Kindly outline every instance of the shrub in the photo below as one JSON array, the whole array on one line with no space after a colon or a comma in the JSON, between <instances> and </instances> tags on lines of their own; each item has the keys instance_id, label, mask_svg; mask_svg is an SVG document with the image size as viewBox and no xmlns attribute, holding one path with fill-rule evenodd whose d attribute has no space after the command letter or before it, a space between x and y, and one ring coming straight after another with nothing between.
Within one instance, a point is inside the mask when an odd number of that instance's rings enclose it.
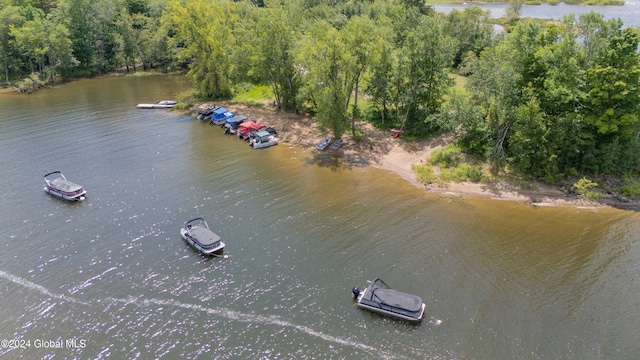
<instances>
[{"instance_id":1,"label":"shrub","mask_svg":"<svg viewBox=\"0 0 640 360\"><path fill-rule=\"evenodd\" d=\"M416 175L416 180L421 183L428 184L434 181L437 177L432 167L427 165L412 165L412 168Z\"/></svg>"},{"instance_id":2,"label":"shrub","mask_svg":"<svg viewBox=\"0 0 640 360\"><path fill-rule=\"evenodd\" d=\"M447 167L447 168L456 166L458 164L461 151L457 146L453 145L450 145L434 151L428 160L431 164L440 166L441 167Z\"/></svg>"},{"instance_id":3,"label":"shrub","mask_svg":"<svg viewBox=\"0 0 640 360\"><path fill-rule=\"evenodd\" d=\"M578 194L583 195L591 188L593 187L597 187L598 185L597 183L583 177L582 179L581 179L577 182L573 184L573 190L577 192Z\"/></svg>"},{"instance_id":4,"label":"shrub","mask_svg":"<svg viewBox=\"0 0 640 360\"><path fill-rule=\"evenodd\" d=\"M625 179L625 184L620 187L619 190L624 196L632 197L636 197L640 196L640 181L637 179Z\"/></svg>"},{"instance_id":5,"label":"shrub","mask_svg":"<svg viewBox=\"0 0 640 360\"><path fill-rule=\"evenodd\" d=\"M439 183L444 184L452 182L454 177L451 170L446 168L440 170Z\"/></svg>"},{"instance_id":6,"label":"shrub","mask_svg":"<svg viewBox=\"0 0 640 360\"><path fill-rule=\"evenodd\" d=\"M482 168L478 166L473 166L469 164L464 163L457 166L450 171L450 176L452 181L457 182L470 181L479 182L483 180Z\"/></svg>"},{"instance_id":7,"label":"shrub","mask_svg":"<svg viewBox=\"0 0 640 360\"><path fill-rule=\"evenodd\" d=\"M601 194L596 192L591 191L587 191L584 197L591 201L597 201L601 200Z\"/></svg>"}]
</instances>

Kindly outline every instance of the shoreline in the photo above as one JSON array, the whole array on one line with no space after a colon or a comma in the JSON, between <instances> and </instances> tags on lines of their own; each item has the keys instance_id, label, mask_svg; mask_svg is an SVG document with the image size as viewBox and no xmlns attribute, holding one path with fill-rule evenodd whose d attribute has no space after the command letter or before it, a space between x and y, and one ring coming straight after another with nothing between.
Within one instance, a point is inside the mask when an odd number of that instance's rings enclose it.
<instances>
[{"instance_id":1,"label":"shoreline","mask_svg":"<svg viewBox=\"0 0 640 360\"><path fill-rule=\"evenodd\" d=\"M529 190L524 190L508 182L476 183L471 182L453 183L442 186L419 183L411 166L423 164L432 152L450 143L454 139L449 135L444 135L418 142L406 142L401 137L393 138L392 133L382 131L363 121L358 121L357 126L363 132L363 139L355 142L350 134L346 134L342 137L345 143L337 150L327 149L323 151L338 155L349 165L371 166L394 173L411 184L428 192L457 197L473 196L526 203L532 206L549 206L556 207L565 206L595 210L602 207L612 207L625 210L640 211L640 203L609 194L602 194L602 199L598 203L573 194L569 194L560 187L534 182L527 183ZM222 106L238 114L242 114L259 123L274 127L278 132L277 136L280 142L299 148L312 148L325 137L317 128L311 116L276 110L268 106L252 107L241 104L230 104L225 101L218 101L217 105ZM212 105L212 102L192 107L192 112L196 114L201 105Z\"/></svg>"}]
</instances>

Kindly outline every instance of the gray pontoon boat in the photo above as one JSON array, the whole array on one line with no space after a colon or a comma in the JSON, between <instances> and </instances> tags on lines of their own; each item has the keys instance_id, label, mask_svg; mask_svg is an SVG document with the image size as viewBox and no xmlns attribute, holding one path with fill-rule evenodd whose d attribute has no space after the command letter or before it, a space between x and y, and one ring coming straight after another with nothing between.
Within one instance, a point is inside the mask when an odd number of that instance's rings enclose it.
<instances>
[{"instance_id":1,"label":"gray pontoon boat","mask_svg":"<svg viewBox=\"0 0 640 360\"><path fill-rule=\"evenodd\" d=\"M214 255L222 253L225 245L221 240L221 237L210 230L208 225L204 219L200 217L186 221L184 226L180 231L182 238L199 252L205 255Z\"/></svg>"},{"instance_id":2,"label":"gray pontoon boat","mask_svg":"<svg viewBox=\"0 0 640 360\"><path fill-rule=\"evenodd\" d=\"M353 288L352 292L356 301L356 305L361 308L384 315L410 321L419 321L422 319L426 306L420 297L395 290L390 288L385 282L376 277L362 292L356 287Z\"/></svg>"}]
</instances>

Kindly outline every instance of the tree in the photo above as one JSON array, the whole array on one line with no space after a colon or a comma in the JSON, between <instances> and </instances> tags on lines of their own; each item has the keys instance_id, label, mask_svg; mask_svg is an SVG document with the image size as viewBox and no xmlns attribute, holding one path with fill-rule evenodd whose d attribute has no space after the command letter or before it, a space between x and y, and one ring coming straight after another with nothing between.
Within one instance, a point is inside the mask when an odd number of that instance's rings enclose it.
<instances>
[{"instance_id":1,"label":"tree","mask_svg":"<svg viewBox=\"0 0 640 360\"><path fill-rule=\"evenodd\" d=\"M410 133L423 133L431 130L433 124L428 120L430 116L438 113L445 94L453 83L446 70L451 66L453 60L455 40L441 32L437 18L424 17L422 24L414 30L409 32L403 45L399 52L395 82L397 88L396 107L402 128Z\"/></svg>"},{"instance_id":2,"label":"tree","mask_svg":"<svg viewBox=\"0 0 640 360\"><path fill-rule=\"evenodd\" d=\"M135 72L136 69L136 50L141 45L138 39L139 37L139 32L134 27L134 21L132 15L124 8L122 8L119 13L116 22L121 42L120 51L125 63L127 71L129 71L129 64L132 64Z\"/></svg>"},{"instance_id":3,"label":"tree","mask_svg":"<svg viewBox=\"0 0 640 360\"><path fill-rule=\"evenodd\" d=\"M562 31L553 25L547 32L552 39L548 44L540 47L533 54L532 69L528 72L537 74L531 77L529 83L540 103L540 107L549 115L565 116L577 112L583 99L582 91L583 87L583 73L578 60L579 47L574 34L569 28Z\"/></svg>"},{"instance_id":4,"label":"tree","mask_svg":"<svg viewBox=\"0 0 640 360\"><path fill-rule=\"evenodd\" d=\"M442 33L449 34L457 40L457 49L454 60L454 67L459 67L465 54L472 51L477 57L482 50L490 44L493 27L489 21L490 17L488 12L478 7L466 7L462 12L455 9L446 15L442 27Z\"/></svg>"},{"instance_id":5,"label":"tree","mask_svg":"<svg viewBox=\"0 0 640 360\"><path fill-rule=\"evenodd\" d=\"M373 48L375 41L380 35L376 30L374 23L369 18L359 17L352 17L342 31L342 37L346 47L345 61L346 83L345 92L347 97L345 106L348 110L352 92L354 95L354 102L351 120L351 126L352 134L355 134L355 119L359 117L358 100L360 83L365 72L369 67L373 54Z\"/></svg>"},{"instance_id":6,"label":"tree","mask_svg":"<svg viewBox=\"0 0 640 360\"><path fill-rule=\"evenodd\" d=\"M368 82L368 85L365 90L367 94L371 97L371 101L380 113L380 120L383 125L388 113L388 106L393 96L391 88L392 84L391 78L393 68L395 67L392 46L390 42L383 37L379 37L372 46L373 51L371 63L371 75Z\"/></svg>"},{"instance_id":7,"label":"tree","mask_svg":"<svg viewBox=\"0 0 640 360\"><path fill-rule=\"evenodd\" d=\"M585 83L586 99L585 120L596 128L599 134L608 134L628 136L633 135L640 120L638 113L638 101L640 97L640 55L637 51L639 40L638 34L628 28L623 29L619 28L607 39L607 46L601 46L592 59L593 66L585 70Z\"/></svg>"},{"instance_id":8,"label":"tree","mask_svg":"<svg viewBox=\"0 0 640 360\"><path fill-rule=\"evenodd\" d=\"M520 16L521 9L524 4L524 0L509 0L508 2L509 4L506 10L506 14L510 24L513 24Z\"/></svg>"},{"instance_id":9,"label":"tree","mask_svg":"<svg viewBox=\"0 0 640 360\"><path fill-rule=\"evenodd\" d=\"M0 58L2 61L4 67L5 77L5 82L9 84L9 71L12 61L12 54L14 51L13 41L14 39L11 33L11 28L20 28L26 20L22 15L18 6L8 6L0 8Z\"/></svg>"},{"instance_id":10,"label":"tree","mask_svg":"<svg viewBox=\"0 0 640 360\"><path fill-rule=\"evenodd\" d=\"M77 65L77 61L73 55L72 42L69 36L69 30L64 24L56 24L53 31L49 33L48 42L50 47L49 56L49 63L51 67L50 76L50 80L54 80L59 68L63 74L69 71L73 67Z\"/></svg>"},{"instance_id":11,"label":"tree","mask_svg":"<svg viewBox=\"0 0 640 360\"><path fill-rule=\"evenodd\" d=\"M70 37L72 41L73 53L75 57L79 62L79 66L87 70L91 69L94 64L96 53L94 46L97 42L99 28L93 16L98 13L95 7L97 0L60 0L54 15L55 21L65 24L69 30Z\"/></svg>"},{"instance_id":12,"label":"tree","mask_svg":"<svg viewBox=\"0 0 640 360\"><path fill-rule=\"evenodd\" d=\"M303 92L315 108L318 127L324 132L331 131L335 137L340 137L348 126L348 119L346 103L347 96L345 86L346 82L345 71L345 57L347 52L339 31L325 21L317 21L312 27L309 34L304 37L300 45L299 60L305 74Z\"/></svg>"},{"instance_id":13,"label":"tree","mask_svg":"<svg viewBox=\"0 0 640 360\"><path fill-rule=\"evenodd\" d=\"M52 25L43 18L43 13L31 20L28 21L20 28L11 27L11 34L14 38L18 47L23 55L28 58L31 66L31 73L38 72L41 78L43 73L45 65L45 60L49 50L47 42L47 34L51 31ZM35 64L36 68L32 68Z\"/></svg>"},{"instance_id":14,"label":"tree","mask_svg":"<svg viewBox=\"0 0 640 360\"><path fill-rule=\"evenodd\" d=\"M169 64L174 58L168 43L168 37L164 27L162 27L158 18L148 17L141 15L137 16L142 20L134 21L141 25L138 52L140 58L144 69L151 68L159 64Z\"/></svg>"},{"instance_id":15,"label":"tree","mask_svg":"<svg viewBox=\"0 0 640 360\"><path fill-rule=\"evenodd\" d=\"M277 109L293 109L298 110L298 91L300 87L300 72L294 64L295 53L295 37L296 33L292 26L285 9L277 7L275 8L261 9L255 30L251 37L251 66L252 72L258 76L260 80L270 85L274 95Z\"/></svg>"},{"instance_id":16,"label":"tree","mask_svg":"<svg viewBox=\"0 0 640 360\"><path fill-rule=\"evenodd\" d=\"M173 34L169 39L170 44L178 50L177 55L179 60L189 64L188 76L192 79L199 93L203 96L210 98L223 98L228 97L232 94L230 76L232 65L230 59L231 52L229 48L234 46L235 40L232 31L232 25L235 21L234 5L230 3L220 3L215 1L199 0L188 1L184 4L177 0L170 0L162 18L163 27Z\"/></svg>"},{"instance_id":17,"label":"tree","mask_svg":"<svg viewBox=\"0 0 640 360\"><path fill-rule=\"evenodd\" d=\"M471 73L466 84L474 103L481 108L485 116L490 134L491 142L488 153L489 160L497 168L504 166L506 161L506 140L510 129L517 116L517 109L520 103L520 95L521 91L518 85L522 77L516 70L510 61L513 57L509 55L509 48L503 42L501 45L483 52L478 61L471 65Z\"/></svg>"},{"instance_id":18,"label":"tree","mask_svg":"<svg viewBox=\"0 0 640 360\"><path fill-rule=\"evenodd\" d=\"M541 109L536 99L532 98L527 102L519 107L517 120L513 124L512 135L509 140L509 144L510 164L518 171L551 181L556 177L561 176L561 170L558 163L559 153L555 139L556 131L552 126L552 122Z\"/></svg>"}]
</instances>

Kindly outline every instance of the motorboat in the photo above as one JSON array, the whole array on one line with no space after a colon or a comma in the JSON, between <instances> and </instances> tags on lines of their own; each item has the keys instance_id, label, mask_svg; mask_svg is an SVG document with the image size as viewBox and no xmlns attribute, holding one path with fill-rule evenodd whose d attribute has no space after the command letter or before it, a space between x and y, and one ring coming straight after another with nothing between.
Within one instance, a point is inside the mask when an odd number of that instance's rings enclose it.
<instances>
[{"instance_id":1,"label":"motorboat","mask_svg":"<svg viewBox=\"0 0 640 360\"><path fill-rule=\"evenodd\" d=\"M154 104L138 104L137 107L139 109L155 109L166 108L170 108L174 107L177 103L177 101L171 100L162 100L160 101L159 101Z\"/></svg>"},{"instance_id":2,"label":"motorboat","mask_svg":"<svg viewBox=\"0 0 640 360\"><path fill-rule=\"evenodd\" d=\"M279 144L278 143L278 139L273 135L270 132L262 130L262 131L255 132L253 137L250 141L250 146L256 149L264 148Z\"/></svg>"},{"instance_id":3,"label":"motorboat","mask_svg":"<svg viewBox=\"0 0 640 360\"><path fill-rule=\"evenodd\" d=\"M225 120L226 120L234 116L234 113L229 111L225 108L224 107L220 107L216 109L215 109L210 116L210 120L209 124L212 125L220 125L224 124Z\"/></svg>"},{"instance_id":4,"label":"motorboat","mask_svg":"<svg viewBox=\"0 0 640 360\"><path fill-rule=\"evenodd\" d=\"M356 305L361 308L384 315L410 321L420 321L423 317L426 305L422 301L420 297L395 290L390 288L383 280L377 278L369 283L368 287L361 291L356 286L351 290L356 301Z\"/></svg>"},{"instance_id":5,"label":"motorboat","mask_svg":"<svg viewBox=\"0 0 640 360\"><path fill-rule=\"evenodd\" d=\"M44 176L44 183L45 181L44 191L52 195L71 201L85 201L87 191L80 185L68 181L60 171L55 171L49 173Z\"/></svg>"},{"instance_id":6,"label":"motorboat","mask_svg":"<svg viewBox=\"0 0 640 360\"><path fill-rule=\"evenodd\" d=\"M235 134L236 131L240 124L248 120L248 117L244 115L236 115L231 118L225 120L225 121L222 125L225 129L225 134L229 134L230 133Z\"/></svg>"},{"instance_id":7,"label":"motorboat","mask_svg":"<svg viewBox=\"0 0 640 360\"><path fill-rule=\"evenodd\" d=\"M317 149L322 151L323 150L324 150L328 147L331 142L332 138L330 137L328 137L324 139L319 143L316 146Z\"/></svg>"},{"instance_id":8,"label":"motorboat","mask_svg":"<svg viewBox=\"0 0 640 360\"><path fill-rule=\"evenodd\" d=\"M184 226L180 231L182 238L199 252L204 255L210 255L215 256L220 255L223 251L225 244L221 241L221 237L210 230L206 221L202 217L198 217L185 222Z\"/></svg>"},{"instance_id":9,"label":"motorboat","mask_svg":"<svg viewBox=\"0 0 640 360\"><path fill-rule=\"evenodd\" d=\"M276 135L278 134L274 127L265 127L258 130L255 130L250 132L245 140L250 142L254 140L256 138L256 134L260 131L265 131L267 132L275 138Z\"/></svg>"},{"instance_id":10,"label":"motorboat","mask_svg":"<svg viewBox=\"0 0 640 360\"><path fill-rule=\"evenodd\" d=\"M262 124L259 124L253 121L246 121L241 124L240 124L236 133L238 137L244 139L242 140L248 141L250 138L251 133L255 133L265 128L266 126Z\"/></svg>"},{"instance_id":11,"label":"motorboat","mask_svg":"<svg viewBox=\"0 0 640 360\"><path fill-rule=\"evenodd\" d=\"M212 115L215 110L219 108L219 106L212 104L203 104L205 105L201 105L198 109L198 113L197 118L200 120L208 120Z\"/></svg>"}]
</instances>

